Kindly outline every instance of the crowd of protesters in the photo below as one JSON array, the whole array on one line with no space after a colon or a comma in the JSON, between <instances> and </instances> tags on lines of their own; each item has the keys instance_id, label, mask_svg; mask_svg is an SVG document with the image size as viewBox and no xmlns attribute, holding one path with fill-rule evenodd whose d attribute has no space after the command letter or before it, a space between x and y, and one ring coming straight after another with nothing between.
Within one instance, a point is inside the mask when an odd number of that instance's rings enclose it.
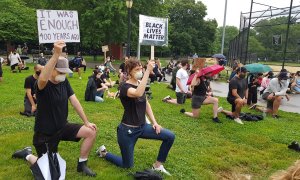
<instances>
[{"instance_id":1,"label":"crowd of protesters","mask_svg":"<svg viewBox=\"0 0 300 180\"><path fill-rule=\"evenodd\" d=\"M221 112L231 117L236 123L244 124L240 118L241 111L244 106L248 105L250 109L256 109L270 113L273 118L279 118L278 111L282 98L290 99L286 93L289 87L291 92L300 93L300 72L291 75L284 69L275 76L273 72L253 74L249 74L246 68L234 63L233 71L229 81L229 88L227 100L231 107L231 111L227 111L220 107L219 99L215 97L210 82L214 77L211 72L199 75L202 68L196 68L194 72L190 70L192 64L185 60L175 62L171 61L166 67L162 68L159 59L150 60L143 66L139 59L125 57L119 68L118 82L112 81L109 74L113 74L118 71L113 67L111 58L107 57L103 66L98 66L94 69L92 74L88 79L85 92L85 101L104 102L104 94L117 83L119 84L118 91L123 108L123 115L117 129L117 138L121 156L115 155L107 150L104 144L99 147L96 154L101 157L122 168L131 168L134 164L134 148L138 138L149 139L154 139L162 141L156 160L152 165L152 169L170 175L163 165L175 140L175 135L172 131L162 127L155 117L150 104L146 95L147 89L151 83L165 81L166 74L172 74L171 87L175 92L176 99L168 95L164 98L162 102L179 105L185 104L187 98L191 97L191 113L182 108L180 112L189 117L197 118L201 116L200 110L202 105L212 104L212 121L216 123L222 123L217 114ZM97 126L89 121L66 76L78 72L79 79L81 79L81 67L86 72L86 63L80 52L72 59L68 61L65 49L66 44L62 41L57 41L54 45L52 57L48 60L41 53L37 65L34 66L34 74L25 79L24 111L19 113L28 116L35 116L33 142L38 156L33 155L30 146L14 152L13 157L26 159L33 167L46 151L58 153L58 145L60 141L78 141L83 138L77 163L77 171L89 176L96 176L96 173L87 166L88 157L96 138ZM68 122L68 101L70 102L83 122L82 124ZM11 57L12 71L16 67L21 68L22 62L17 52L13 52ZM258 95L267 102L267 106L262 108L257 105ZM0 65L0 78L2 77L1 60ZM192 79L189 85L188 78Z\"/></svg>"}]
</instances>

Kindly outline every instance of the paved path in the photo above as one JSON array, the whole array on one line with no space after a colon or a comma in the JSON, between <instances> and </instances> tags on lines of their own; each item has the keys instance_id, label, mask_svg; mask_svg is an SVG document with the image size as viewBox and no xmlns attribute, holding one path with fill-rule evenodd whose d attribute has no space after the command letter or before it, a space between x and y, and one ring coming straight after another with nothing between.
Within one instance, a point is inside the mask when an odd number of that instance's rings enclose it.
<instances>
[{"instance_id":1,"label":"paved path","mask_svg":"<svg viewBox=\"0 0 300 180\"><path fill-rule=\"evenodd\" d=\"M290 96L290 101L287 101L286 98L283 99L282 104L279 109L288 112L300 113L300 95L298 94L289 94ZM228 83L220 82L213 81L211 84L213 91L213 93L217 96L223 97L227 97L228 91ZM258 103L256 104L266 106L266 101L262 99L260 98L262 97L258 97Z\"/></svg>"}]
</instances>

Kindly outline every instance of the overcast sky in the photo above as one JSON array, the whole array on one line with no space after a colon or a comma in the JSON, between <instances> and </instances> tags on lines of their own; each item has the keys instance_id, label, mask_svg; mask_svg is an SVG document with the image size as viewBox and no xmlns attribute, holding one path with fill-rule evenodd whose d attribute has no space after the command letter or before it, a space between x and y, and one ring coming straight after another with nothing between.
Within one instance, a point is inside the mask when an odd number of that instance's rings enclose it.
<instances>
[{"instance_id":1,"label":"overcast sky","mask_svg":"<svg viewBox=\"0 0 300 180\"><path fill-rule=\"evenodd\" d=\"M251 0L227 0L227 12L226 25L228 25L235 26L239 28L240 22L240 13L243 12L250 12L250 10ZM205 19L209 18L210 19L216 19L218 23L218 26L223 26L224 10L225 4L225 0L201 0L207 7L207 15ZM254 0L254 2L269 5L280 8L285 7L289 7L290 5L290 0ZM253 6L253 11L262 10L268 8L265 6L263 6L255 4ZM293 2L293 6L300 5L300 0L294 0Z\"/></svg>"}]
</instances>

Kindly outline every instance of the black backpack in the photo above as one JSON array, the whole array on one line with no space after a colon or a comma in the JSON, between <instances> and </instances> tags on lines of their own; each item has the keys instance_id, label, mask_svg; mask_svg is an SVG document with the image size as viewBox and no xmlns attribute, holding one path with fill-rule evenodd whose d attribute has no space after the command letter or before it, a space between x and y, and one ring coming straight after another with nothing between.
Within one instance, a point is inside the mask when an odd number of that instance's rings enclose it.
<instances>
[{"instance_id":1,"label":"black backpack","mask_svg":"<svg viewBox=\"0 0 300 180\"><path fill-rule=\"evenodd\" d=\"M263 116L262 115L258 115L249 113L241 113L240 115L240 119L247 121L258 121L263 120Z\"/></svg>"},{"instance_id":2,"label":"black backpack","mask_svg":"<svg viewBox=\"0 0 300 180\"><path fill-rule=\"evenodd\" d=\"M142 171L138 171L133 175L135 180L161 180L163 179L162 176L153 170L149 169Z\"/></svg>"}]
</instances>

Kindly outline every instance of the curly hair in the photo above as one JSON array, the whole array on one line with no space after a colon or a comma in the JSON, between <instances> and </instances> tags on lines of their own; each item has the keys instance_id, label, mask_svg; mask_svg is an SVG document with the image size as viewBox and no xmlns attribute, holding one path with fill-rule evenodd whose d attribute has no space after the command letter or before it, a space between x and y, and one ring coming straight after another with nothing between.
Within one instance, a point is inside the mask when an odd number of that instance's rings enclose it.
<instances>
[{"instance_id":1,"label":"curly hair","mask_svg":"<svg viewBox=\"0 0 300 180\"><path fill-rule=\"evenodd\" d=\"M270 177L270 180L300 180L300 160L298 160L294 163L295 164L291 166L286 170L282 170L277 172Z\"/></svg>"},{"instance_id":2,"label":"curly hair","mask_svg":"<svg viewBox=\"0 0 300 180\"><path fill-rule=\"evenodd\" d=\"M140 66L142 65L140 61L141 60L136 59L138 58L131 57L130 59L125 62L125 70L129 76L130 74L130 73L135 67Z\"/></svg>"}]
</instances>

